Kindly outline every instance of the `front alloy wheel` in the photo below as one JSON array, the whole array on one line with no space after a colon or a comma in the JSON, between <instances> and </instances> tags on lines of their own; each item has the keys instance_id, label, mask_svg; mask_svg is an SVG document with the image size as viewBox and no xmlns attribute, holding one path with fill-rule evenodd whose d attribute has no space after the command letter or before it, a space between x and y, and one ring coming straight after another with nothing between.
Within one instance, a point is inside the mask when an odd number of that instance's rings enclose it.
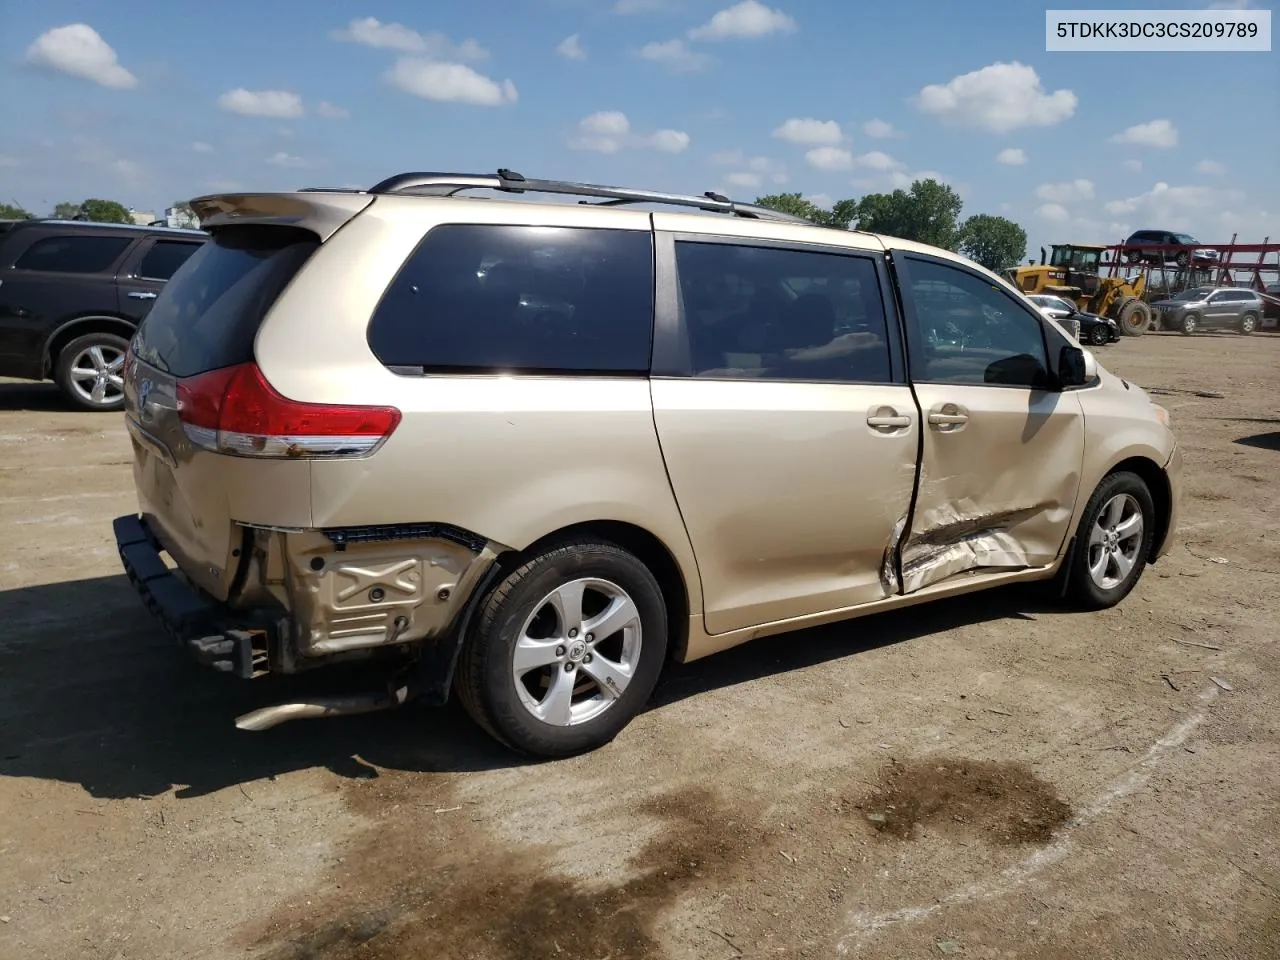
<instances>
[{"instance_id":1,"label":"front alloy wheel","mask_svg":"<svg viewBox=\"0 0 1280 960\"><path fill-rule=\"evenodd\" d=\"M1143 544L1144 524L1142 509L1135 497L1128 493L1118 493L1109 499L1099 512L1091 530L1088 543L1088 565L1091 578L1101 590L1112 590L1123 582L1135 566Z\"/></svg>"},{"instance_id":2,"label":"front alloy wheel","mask_svg":"<svg viewBox=\"0 0 1280 960\"><path fill-rule=\"evenodd\" d=\"M1078 605L1090 609L1103 609L1119 603L1135 586L1142 574L1152 547L1156 515L1152 495L1144 480L1134 473L1123 471L1108 475L1093 493L1083 512L1065 570L1068 597Z\"/></svg>"}]
</instances>

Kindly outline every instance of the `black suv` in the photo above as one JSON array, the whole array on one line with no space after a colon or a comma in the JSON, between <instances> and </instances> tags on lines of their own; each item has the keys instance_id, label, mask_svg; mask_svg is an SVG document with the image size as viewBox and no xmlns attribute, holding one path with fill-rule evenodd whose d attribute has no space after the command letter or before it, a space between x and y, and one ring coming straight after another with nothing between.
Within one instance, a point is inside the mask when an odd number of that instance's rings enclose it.
<instances>
[{"instance_id":1,"label":"black suv","mask_svg":"<svg viewBox=\"0 0 1280 960\"><path fill-rule=\"evenodd\" d=\"M1159 264L1173 263L1184 268L1194 260L1197 266L1214 264L1218 259L1218 252L1211 250L1191 249L1199 245L1199 241L1187 234L1158 230L1140 230L1133 233L1123 244L1123 255L1129 264L1144 261Z\"/></svg>"},{"instance_id":2,"label":"black suv","mask_svg":"<svg viewBox=\"0 0 1280 960\"><path fill-rule=\"evenodd\" d=\"M166 281L208 238L203 231L97 223L35 220L6 222L0 228L0 376L37 380L53 379L72 402L81 409L99 411L122 409L124 401L122 367L129 341Z\"/></svg>"}]
</instances>

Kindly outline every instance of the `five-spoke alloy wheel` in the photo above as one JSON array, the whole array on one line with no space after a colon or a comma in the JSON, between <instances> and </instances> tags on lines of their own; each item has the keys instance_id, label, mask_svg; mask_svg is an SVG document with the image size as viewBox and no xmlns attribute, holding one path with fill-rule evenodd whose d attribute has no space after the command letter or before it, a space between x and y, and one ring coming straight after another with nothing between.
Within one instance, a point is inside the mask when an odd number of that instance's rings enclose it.
<instances>
[{"instance_id":1,"label":"five-spoke alloy wheel","mask_svg":"<svg viewBox=\"0 0 1280 960\"><path fill-rule=\"evenodd\" d=\"M65 395L80 409L97 412L120 410L124 405L124 361L129 342L118 335L107 333L90 333L73 340L62 349L56 361L55 380Z\"/></svg>"},{"instance_id":2,"label":"five-spoke alloy wheel","mask_svg":"<svg viewBox=\"0 0 1280 960\"><path fill-rule=\"evenodd\" d=\"M1106 477L1092 495L1082 515L1066 572L1068 596L1082 606L1097 609L1113 606L1121 601L1133 588L1144 570L1152 547L1155 513L1153 498L1145 482L1133 472L1121 471Z\"/></svg>"},{"instance_id":3,"label":"five-spoke alloy wheel","mask_svg":"<svg viewBox=\"0 0 1280 960\"><path fill-rule=\"evenodd\" d=\"M522 752L545 757L564 756L593 749L612 740L640 711L651 694L667 654L667 614L661 587L640 559L615 544L591 540L575 540L550 546L508 573L482 599L465 639L454 684L461 700L476 721L499 740Z\"/></svg>"}]
</instances>

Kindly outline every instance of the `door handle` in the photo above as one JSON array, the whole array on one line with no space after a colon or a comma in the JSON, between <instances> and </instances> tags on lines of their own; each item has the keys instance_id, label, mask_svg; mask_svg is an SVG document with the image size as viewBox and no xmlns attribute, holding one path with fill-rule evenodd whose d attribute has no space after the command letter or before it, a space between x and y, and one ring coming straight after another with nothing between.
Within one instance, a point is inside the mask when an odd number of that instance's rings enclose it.
<instances>
[{"instance_id":1,"label":"door handle","mask_svg":"<svg viewBox=\"0 0 1280 960\"><path fill-rule=\"evenodd\" d=\"M898 415L884 415L880 416L868 416L867 421L868 425L877 428L900 428L910 426L912 422L910 416Z\"/></svg>"},{"instance_id":2,"label":"door handle","mask_svg":"<svg viewBox=\"0 0 1280 960\"><path fill-rule=\"evenodd\" d=\"M869 409L866 418L867 425L876 432L888 435L896 434L910 427L913 421L910 415L900 414L898 410L890 405L879 405Z\"/></svg>"},{"instance_id":3,"label":"door handle","mask_svg":"<svg viewBox=\"0 0 1280 960\"><path fill-rule=\"evenodd\" d=\"M937 429L944 431L952 431L962 428L969 420L969 413L955 404L948 403L928 413L928 423Z\"/></svg>"},{"instance_id":4,"label":"door handle","mask_svg":"<svg viewBox=\"0 0 1280 960\"><path fill-rule=\"evenodd\" d=\"M128 293L128 297L136 299L145 300L157 299L157 294L154 292L144 291L133 291Z\"/></svg>"}]
</instances>

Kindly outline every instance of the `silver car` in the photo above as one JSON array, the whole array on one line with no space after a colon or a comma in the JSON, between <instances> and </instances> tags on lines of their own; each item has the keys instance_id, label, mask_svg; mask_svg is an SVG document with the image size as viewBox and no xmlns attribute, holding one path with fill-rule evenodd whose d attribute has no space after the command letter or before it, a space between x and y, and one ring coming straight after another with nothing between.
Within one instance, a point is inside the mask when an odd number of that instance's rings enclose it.
<instances>
[{"instance_id":1,"label":"silver car","mask_svg":"<svg viewBox=\"0 0 1280 960\"><path fill-rule=\"evenodd\" d=\"M1234 287L1199 287L1186 290L1169 299L1153 302L1151 307L1161 329L1178 330L1187 336L1200 330L1232 329L1244 334L1251 334L1258 328L1264 309L1263 299L1251 289Z\"/></svg>"}]
</instances>

